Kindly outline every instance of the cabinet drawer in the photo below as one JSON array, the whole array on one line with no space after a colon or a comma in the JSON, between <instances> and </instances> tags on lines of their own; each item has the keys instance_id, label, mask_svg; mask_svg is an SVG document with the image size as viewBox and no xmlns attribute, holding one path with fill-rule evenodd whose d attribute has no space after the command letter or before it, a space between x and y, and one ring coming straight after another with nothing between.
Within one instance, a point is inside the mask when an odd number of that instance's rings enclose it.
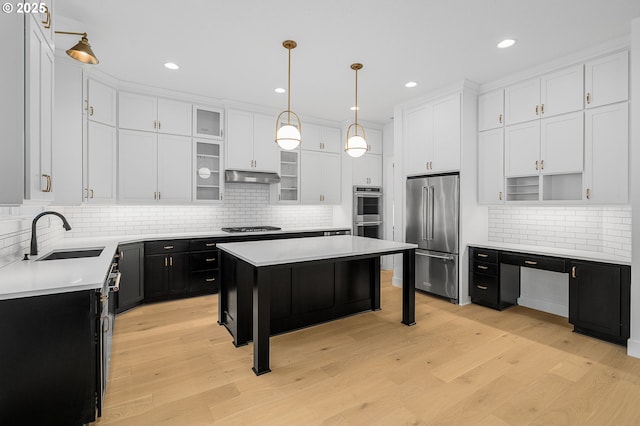
<instances>
[{"instance_id":1,"label":"cabinet drawer","mask_svg":"<svg viewBox=\"0 0 640 426\"><path fill-rule=\"evenodd\" d=\"M497 276L498 271L497 264L493 263L489 263L475 260L473 262L473 273L479 273L493 276Z\"/></svg>"},{"instance_id":2,"label":"cabinet drawer","mask_svg":"<svg viewBox=\"0 0 640 426\"><path fill-rule=\"evenodd\" d=\"M218 268L219 260L219 250L204 252L195 253L191 253L191 268L193 271L202 270L209 270Z\"/></svg>"},{"instance_id":3,"label":"cabinet drawer","mask_svg":"<svg viewBox=\"0 0 640 426\"><path fill-rule=\"evenodd\" d=\"M189 291L191 293L214 293L218 291L219 285L219 270L211 270L213 271L192 272L191 277Z\"/></svg>"},{"instance_id":4,"label":"cabinet drawer","mask_svg":"<svg viewBox=\"0 0 640 426\"><path fill-rule=\"evenodd\" d=\"M219 239L195 239L190 241L190 251L208 251L214 249L218 243L223 241Z\"/></svg>"},{"instance_id":5,"label":"cabinet drawer","mask_svg":"<svg viewBox=\"0 0 640 426\"><path fill-rule=\"evenodd\" d=\"M470 284L470 294L473 299L479 299L495 305L499 304L498 278L490 276L474 273L472 276L472 281Z\"/></svg>"},{"instance_id":6,"label":"cabinet drawer","mask_svg":"<svg viewBox=\"0 0 640 426\"><path fill-rule=\"evenodd\" d=\"M566 264L566 260L561 258L548 257L544 256L525 255L506 252L502 252L500 256L500 262L503 263L526 267L540 269L562 273L567 272Z\"/></svg>"},{"instance_id":7,"label":"cabinet drawer","mask_svg":"<svg viewBox=\"0 0 640 426\"><path fill-rule=\"evenodd\" d=\"M498 252L493 250L482 249L478 249L474 248L473 251L473 259L475 259L483 262L498 263Z\"/></svg>"},{"instance_id":8,"label":"cabinet drawer","mask_svg":"<svg viewBox=\"0 0 640 426\"><path fill-rule=\"evenodd\" d=\"M157 241L149 242L145 243L145 255L159 254L181 252L188 251L189 247L189 240L164 240L162 241Z\"/></svg>"}]
</instances>

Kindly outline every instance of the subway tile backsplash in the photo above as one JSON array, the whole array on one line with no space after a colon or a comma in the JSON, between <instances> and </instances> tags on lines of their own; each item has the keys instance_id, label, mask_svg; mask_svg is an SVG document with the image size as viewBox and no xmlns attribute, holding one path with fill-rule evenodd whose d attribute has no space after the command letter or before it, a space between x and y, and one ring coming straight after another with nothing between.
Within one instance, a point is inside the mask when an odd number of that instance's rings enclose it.
<instances>
[{"instance_id":1,"label":"subway tile backsplash","mask_svg":"<svg viewBox=\"0 0 640 426\"><path fill-rule=\"evenodd\" d=\"M163 206L153 205L138 206L118 205L101 206L91 205L55 208L66 216L73 229L69 232L65 233L65 237L85 237L186 232L217 231L226 226L272 225L287 228L299 228L313 226L325 227L333 225L333 206L274 205L269 203L270 185L265 185L238 183L225 184L225 194L224 203L212 205Z\"/></svg>"},{"instance_id":2,"label":"subway tile backsplash","mask_svg":"<svg viewBox=\"0 0 640 426\"><path fill-rule=\"evenodd\" d=\"M573 207L508 206L491 206L489 210L489 241L525 244L598 252L612 254L631 260L631 208L627 206Z\"/></svg>"}]
</instances>

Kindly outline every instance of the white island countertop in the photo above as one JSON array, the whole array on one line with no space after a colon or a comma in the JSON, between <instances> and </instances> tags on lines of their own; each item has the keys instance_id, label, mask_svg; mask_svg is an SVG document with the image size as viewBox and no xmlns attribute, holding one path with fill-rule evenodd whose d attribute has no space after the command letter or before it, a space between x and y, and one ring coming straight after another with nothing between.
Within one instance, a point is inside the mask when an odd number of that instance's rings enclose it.
<instances>
[{"instance_id":1,"label":"white island countertop","mask_svg":"<svg viewBox=\"0 0 640 426\"><path fill-rule=\"evenodd\" d=\"M256 267L305 262L310 261L362 255L397 253L405 250L418 248L415 244L346 235L341 236L318 237L278 240L252 241L218 244L218 248Z\"/></svg>"}]
</instances>

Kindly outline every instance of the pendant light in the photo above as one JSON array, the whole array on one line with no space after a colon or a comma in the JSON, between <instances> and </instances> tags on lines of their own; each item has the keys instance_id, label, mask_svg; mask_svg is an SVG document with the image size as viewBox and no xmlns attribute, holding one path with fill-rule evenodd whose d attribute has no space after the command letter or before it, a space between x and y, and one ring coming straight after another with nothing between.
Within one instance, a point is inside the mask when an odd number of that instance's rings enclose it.
<instances>
[{"instance_id":1,"label":"pendant light","mask_svg":"<svg viewBox=\"0 0 640 426\"><path fill-rule=\"evenodd\" d=\"M282 44L288 51L288 77L287 94L288 98L287 109L279 114L276 120L276 136L275 141L283 150L292 150L298 147L301 142L301 123L297 115L290 109L290 82L291 60L291 49L296 48L297 44L294 40L285 40ZM281 117L286 113L286 124L281 125ZM292 123L292 118L294 119Z\"/></svg>"},{"instance_id":2,"label":"pendant light","mask_svg":"<svg viewBox=\"0 0 640 426\"><path fill-rule=\"evenodd\" d=\"M82 36L80 41L75 45L65 52L72 58L80 62L90 64L98 64L99 61L93 52L90 45L87 37L87 33L73 32L55 31L56 34L78 35Z\"/></svg>"},{"instance_id":3,"label":"pendant light","mask_svg":"<svg viewBox=\"0 0 640 426\"><path fill-rule=\"evenodd\" d=\"M361 157L367 150L367 144L365 138L365 132L363 127L358 124L358 70L362 69L363 65L359 63L355 63L350 66L355 72L356 77L355 84L355 122L348 127L347 132L347 140L345 150L351 157Z\"/></svg>"}]
</instances>

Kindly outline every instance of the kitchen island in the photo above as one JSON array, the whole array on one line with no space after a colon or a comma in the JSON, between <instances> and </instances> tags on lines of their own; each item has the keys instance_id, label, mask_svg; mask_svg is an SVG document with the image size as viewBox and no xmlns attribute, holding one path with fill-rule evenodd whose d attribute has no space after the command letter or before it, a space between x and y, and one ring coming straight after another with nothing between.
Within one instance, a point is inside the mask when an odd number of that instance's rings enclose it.
<instances>
[{"instance_id":1,"label":"kitchen island","mask_svg":"<svg viewBox=\"0 0 640 426\"><path fill-rule=\"evenodd\" d=\"M402 323L409 326L415 323L415 245L411 244L345 235L341 236L305 238L290 240L240 242L219 244L218 248L222 251L222 279L219 295L219 323L227 328L233 337L236 347L246 344L253 339L254 373L260 375L269 372L269 337L273 334L281 333L335 319L360 312L380 309L380 255L403 253Z\"/></svg>"}]
</instances>

